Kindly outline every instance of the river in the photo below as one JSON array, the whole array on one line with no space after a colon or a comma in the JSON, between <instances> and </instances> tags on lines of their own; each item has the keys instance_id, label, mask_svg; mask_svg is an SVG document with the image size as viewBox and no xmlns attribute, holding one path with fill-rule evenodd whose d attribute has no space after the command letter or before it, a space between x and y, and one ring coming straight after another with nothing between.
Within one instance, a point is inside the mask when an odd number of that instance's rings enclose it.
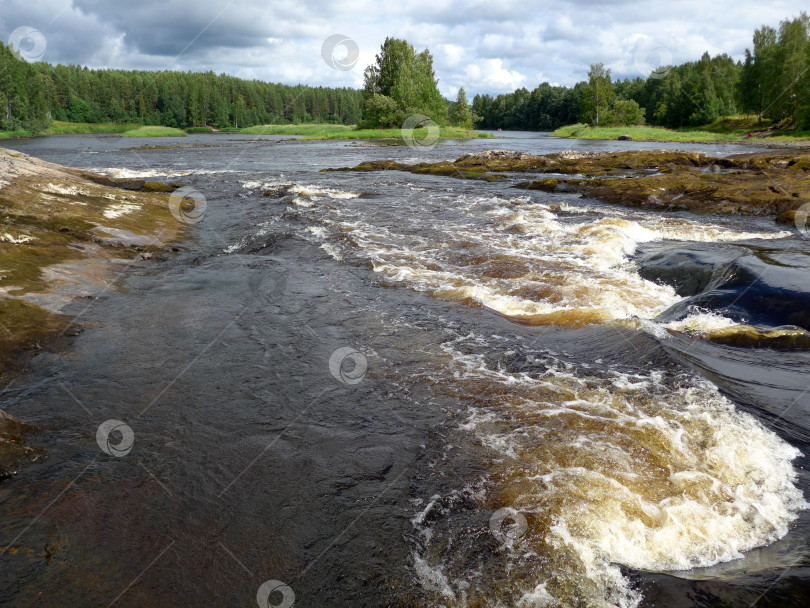
<instances>
[{"instance_id":1,"label":"river","mask_svg":"<svg viewBox=\"0 0 810 608\"><path fill-rule=\"evenodd\" d=\"M515 190L517 178L491 183L396 172L320 173L370 160L437 161L497 147L541 154L564 150L687 148L717 155L753 150L750 146L573 141L528 134L502 139L443 142L431 149L363 142L306 142L280 137L219 134L144 141L107 136L61 136L15 141L10 147L52 162L126 176L181 182L205 197L190 238L170 259L135 262L96 297L75 300L66 311L84 326L67 351L36 356L29 372L4 391L0 408L42 429L33 439L49 456L0 484L0 605L73 607L266 606L795 606L810 594L810 520L807 465L810 436L807 349L794 341L779 349L712 339L713 333L748 325L784 333L810 329L810 241L767 218L705 216L608 206L570 194Z\"/></svg>"}]
</instances>

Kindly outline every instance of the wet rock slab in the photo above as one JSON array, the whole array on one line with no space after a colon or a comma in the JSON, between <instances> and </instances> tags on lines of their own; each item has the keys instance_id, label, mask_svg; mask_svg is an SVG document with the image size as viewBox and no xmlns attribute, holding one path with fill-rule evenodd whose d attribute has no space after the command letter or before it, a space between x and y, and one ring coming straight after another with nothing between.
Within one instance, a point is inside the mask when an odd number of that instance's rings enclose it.
<instances>
[{"instance_id":1,"label":"wet rock slab","mask_svg":"<svg viewBox=\"0 0 810 608\"><path fill-rule=\"evenodd\" d=\"M810 200L810 153L799 151L786 151L740 154L719 158L695 152L673 151L626 151L603 153L568 151L545 155L536 155L506 150L492 150L481 153L464 155L456 160L433 163L405 164L394 161L369 161L350 168L330 169L326 171L368 171L395 170L465 179L492 181L504 178L510 174L554 174L573 177L550 177L517 183L516 188L549 192L575 192L607 203L663 210L687 210L700 213L780 215L780 221L790 224L795 218L795 211Z\"/></svg>"},{"instance_id":2,"label":"wet rock slab","mask_svg":"<svg viewBox=\"0 0 810 608\"><path fill-rule=\"evenodd\" d=\"M140 180L119 180L83 170L59 166L12 150L0 148L0 384L7 384L11 376L25 370L26 359L51 346L73 330L72 324L60 313L75 297L87 297L105 290L115 267L136 260L161 257L173 241L186 235L186 226L170 213L168 193L180 186ZM35 452L23 444L26 426L0 411L0 475L6 474Z\"/></svg>"}]
</instances>

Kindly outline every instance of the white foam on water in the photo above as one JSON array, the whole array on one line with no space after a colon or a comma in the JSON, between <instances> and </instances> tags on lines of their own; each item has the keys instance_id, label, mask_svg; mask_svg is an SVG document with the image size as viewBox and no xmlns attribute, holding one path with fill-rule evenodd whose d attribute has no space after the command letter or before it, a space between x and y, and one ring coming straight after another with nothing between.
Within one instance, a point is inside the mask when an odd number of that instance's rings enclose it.
<instances>
[{"instance_id":1,"label":"white foam on water","mask_svg":"<svg viewBox=\"0 0 810 608\"><path fill-rule=\"evenodd\" d=\"M340 251L335 245L331 243L326 242L321 244L320 248L330 255L334 259L340 262L344 261L343 255Z\"/></svg>"},{"instance_id":2,"label":"white foam on water","mask_svg":"<svg viewBox=\"0 0 810 608\"><path fill-rule=\"evenodd\" d=\"M451 586L447 577L439 566L430 566L427 561L417 554L413 552L412 557L414 561L414 570L420 583L424 587L438 592L445 597L452 600L456 600L456 595Z\"/></svg>"},{"instance_id":3,"label":"white foam on water","mask_svg":"<svg viewBox=\"0 0 810 608\"><path fill-rule=\"evenodd\" d=\"M594 375L548 356L534 376L488 366L483 355L457 350L467 337L441 345L451 359L455 389L480 397L470 407L463 427L502 458L499 490L510 496L512 508L551 522L548 530L528 529L531 549L550 555L572 554L577 560L562 560L571 570L552 574L573 581L585 579L598 590L590 605L638 606L642 597L621 572L619 565L650 572L685 570L740 559L748 551L783 538L800 511L810 507L796 485L797 474L791 462L801 454L750 415L737 410L711 383L686 376L666 379L664 372ZM554 588L546 586L541 589L553 597ZM542 592L537 601L549 601Z\"/></svg>"},{"instance_id":4,"label":"white foam on water","mask_svg":"<svg viewBox=\"0 0 810 608\"><path fill-rule=\"evenodd\" d=\"M247 189L268 188L279 184L273 184L256 180L247 180L242 183L242 187Z\"/></svg>"},{"instance_id":5,"label":"white foam on water","mask_svg":"<svg viewBox=\"0 0 810 608\"><path fill-rule=\"evenodd\" d=\"M284 181L283 177L279 180L249 180L242 183L243 188L250 189L269 189L281 187L285 187L290 193L298 195L298 197L305 197L313 199L324 197L332 199L351 199L359 197L360 193L313 185L297 184L292 184L288 181Z\"/></svg>"},{"instance_id":6,"label":"white foam on water","mask_svg":"<svg viewBox=\"0 0 810 608\"><path fill-rule=\"evenodd\" d=\"M154 177L176 177L189 175L193 171L173 171L166 169L143 169L139 170L133 169L111 167L113 168L102 168L92 169L96 172L105 174L115 178L124 179L130 179Z\"/></svg>"},{"instance_id":7,"label":"white foam on water","mask_svg":"<svg viewBox=\"0 0 810 608\"><path fill-rule=\"evenodd\" d=\"M359 197L360 194L356 192L337 190L337 189L322 187L311 185L303 185L295 184L290 189L290 191L302 196L311 197L318 197L323 196L334 199L350 199Z\"/></svg>"},{"instance_id":8,"label":"white foam on water","mask_svg":"<svg viewBox=\"0 0 810 608\"><path fill-rule=\"evenodd\" d=\"M668 239L705 242L784 238L792 234L786 231L740 232L721 224L624 209L589 209L599 216L560 216L562 206L534 202L526 196L516 198L456 196L450 205L463 216L457 222L435 221L420 216L412 218L425 228L417 234L391 225L377 225L349 209L339 209L337 223L325 216L319 219L334 231L348 233L359 252L367 257L375 270L416 289L444 297L467 300L530 324L577 324L653 318L681 299L671 287L643 279L630 261L639 244Z\"/></svg>"},{"instance_id":9,"label":"white foam on water","mask_svg":"<svg viewBox=\"0 0 810 608\"><path fill-rule=\"evenodd\" d=\"M543 583L538 585L531 591L524 594L518 601L518 606L524 606L534 608L544 608L555 604L555 599L547 590L547 583Z\"/></svg>"},{"instance_id":10,"label":"white foam on water","mask_svg":"<svg viewBox=\"0 0 810 608\"><path fill-rule=\"evenodd\" d=\"M664 324L665 329L682 332L692 332L702 334L706 334L711 332L742 325L718 313L710 312L700 312L689 315L682 320L674 321Z\"/></svg>"},{"instance_id":11,"label":"white foam on water","mask_svg":"<svg viewBox=\"0 0 810 608\"><path fill-rule=\"evenodd\" d=\"M195 175L213 175L227 173L245 173L245 170L233 169L193 169L188 173Z\"/></svg>"},{"instance_id":12,"label":"white foam on water","mask_svg":"<svg viewBox=\"0 0 810 608\"><path fill-rule=\"evenodd\" d=\"M298 206L305 207L305 208L314 207L315 203L310 200L301 196L297 196L293 199L292 203Z\"/></svg>"}]
</instances>

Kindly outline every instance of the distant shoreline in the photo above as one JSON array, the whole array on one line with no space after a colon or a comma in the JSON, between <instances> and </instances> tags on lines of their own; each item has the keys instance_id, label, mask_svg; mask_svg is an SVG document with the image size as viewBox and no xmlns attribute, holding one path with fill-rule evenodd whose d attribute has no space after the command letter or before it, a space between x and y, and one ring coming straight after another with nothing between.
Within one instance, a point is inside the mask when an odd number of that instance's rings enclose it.
<instances>
[{"instance_id":1,"label":"distant shoreline","mask_svg":"<svg viewBox=\"0 0 810 608\"><path fill-rule=\"evenodd\" d=\"M74 123L56 122L47 132L36 134L22 131L14 132L0 132L0 141L72 134L100 134L125 137L183 137L187 135L206 134L284 135L296 137L302 140L336 140L345 141L370 139L385 140L403 140L401 129L356 129L352 126L333 124L261 125L239 129L232 128L220 130L210 127L191 127L187 129L120 123ZM570 125L553 131L519 131L523 133L544 133L549 137L577 140L598 140L611 141L627 135L630 141L695 144L708 144L731 143L776 149L802 149L810 147L810 137L800 136L763 136L746 137L737 133L720 133L707 130L676 131L659 127L644 126L626 127L592 127L585 125ZM498 138L497 130L466 130L453 127L442 127L439 131L437 140L457 139ZM423 128L413 131L413 137L417 140L436 137L436 133Z\"/></svg>"},{"instance_id":2,"label":"distant shoreline","mask_svg":"<svg viewBox=\"0 0 810 608\"><path fill-rule=\"evenodd\" d=\"M801 148L810 146L810 137L781 135L773 136L757 136L749 137L745 134L735 133L724 133L708 130L677 131L661 127L641 126L623 126L595 127L579 124L559 128L553 132L551 136L568 139L591 140L618 140L624 138L629 141L650 142L697 143L715 144L720 143L734 143L773 148Z\"/></svg>"},{"instance_id":3,"label":"distant shoreline","mask_svg":"<svg viewBox=\"0 0 810 608\"><path fill-rule=\"evenodd\" d=\"M352 125L308 123L295 125L259 125L238 129L232 128L219 130L212 127L190 127L186 129L178 129L171 127L142 125L123 123L69 123L56 121L47 131L37 134L25 131L0 132L0 139L23 139L53 135L76 134L105 134L126 137L183 137L190 134L213 134L278 135L298 136L302 139L332 139L343 140L366 139L403 139L403 130L398 128L382 129L357 129ZM434 139L460 139L493 138L493 133L448 126L442 127L434 126L429 128L420 128L412 130L412 136L417 140Z\"/></svg>"}]
</instances>

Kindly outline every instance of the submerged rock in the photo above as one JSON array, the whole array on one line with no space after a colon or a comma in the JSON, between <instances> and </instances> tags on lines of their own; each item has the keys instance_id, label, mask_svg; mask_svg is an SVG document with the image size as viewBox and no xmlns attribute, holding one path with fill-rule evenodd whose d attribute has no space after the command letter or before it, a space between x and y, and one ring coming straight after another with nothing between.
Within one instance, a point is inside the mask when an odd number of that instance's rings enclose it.
<instances>
[{"instance_id":1,"label":"submerged rock","mask_svg":"<svg viewBox=\"0 0 810 608\"><path fill-rule=\"evenodd\" d=\"M577 179L548 178L515 184L517 188L550 192L575 192L608 203L666 210L686 210L702 213L780 215L780 221L789 224L794 216L787 215L810 201L810 153L785 151L734 155L722 158L711 157L701 153L671 150L592 153L569 150L553 154L537 155L505 150L491 150L486 152L463 155L454 162L407 164L390 161L366 162L351 168L328 169L324 171L368 171L395 170L465 179L487 180L498 179L509 173L530 173L576 175Z\"/></svg>"},{"instance_id":2,"label":"submerged rock","mask_svg":"<svg viewBox=\"0 0 810 608\"><path fill-rule=\"evenodd\" d=\"M111 263L123 259L142 260L166 254L170 243L186 234L186 226L171 213L167 194L179 185L153 182L129 183L127 188L118 180L84 170L59 166L12 150L0 148L0 209L3 221L0 238L0 385L7 384L10 376L24 370L29 357L60 342L64 336L72 334L74 327L60 311L76 297L90 297L108 288L112 273ZM0 476L36 452L22 445L24 424L0 412Z\"/></svg>"},{"instance_id":3,"label":"submerged rock","mask_svg":"<svg viewBox=\"0 0 810 608\"><path fill-rule=\"evenodd\" d=\"M38 460L44 456L44 450L26 445L26 438L35 432L36 428L21 421L0 409L0 479L13 475L21 464Z\"/></svg>"}]
</instances>

